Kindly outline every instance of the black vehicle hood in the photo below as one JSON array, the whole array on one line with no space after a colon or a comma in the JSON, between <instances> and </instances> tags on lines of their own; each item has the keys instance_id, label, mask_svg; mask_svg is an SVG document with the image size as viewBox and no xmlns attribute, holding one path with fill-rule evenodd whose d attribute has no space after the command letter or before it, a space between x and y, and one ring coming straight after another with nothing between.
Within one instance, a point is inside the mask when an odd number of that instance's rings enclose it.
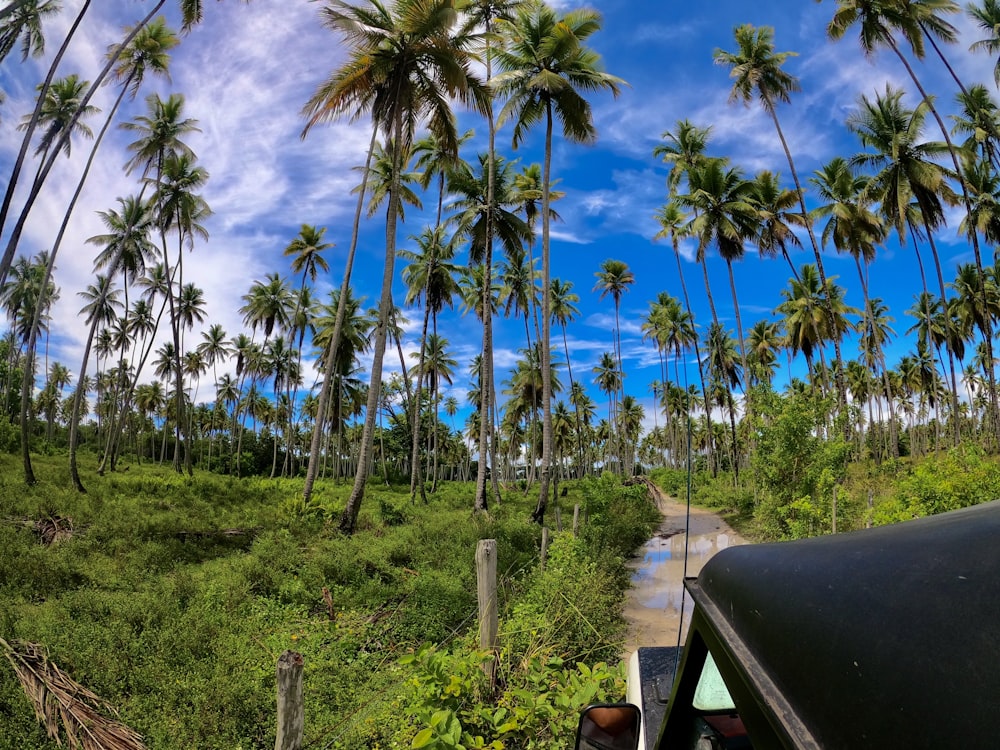
<instances>
[{"instance_id":1,"label":"black vehicle hood","mask_svg":"<svg viewBox=\"0 0 1000 750\"><path fill-rule=\"evenodd\" d=\"M831 748L886 747L997 747L1000 733L992 718L1000 706L1000 501L887 527L796 542L733 547L720 552L705 567L692 587L697 598L707 597L785 697L788 704L822 746Z\"/></svg>"}]
</instances>

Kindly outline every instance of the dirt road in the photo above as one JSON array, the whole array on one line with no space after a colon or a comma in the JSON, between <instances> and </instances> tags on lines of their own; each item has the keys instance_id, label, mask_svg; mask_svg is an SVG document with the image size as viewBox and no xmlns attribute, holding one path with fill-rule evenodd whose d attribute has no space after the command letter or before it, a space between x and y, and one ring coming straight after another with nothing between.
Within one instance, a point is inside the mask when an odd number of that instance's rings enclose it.
<instances>
[{"instance_id":1,"label":"dirt road","mask_svg":"<svg viewBox=\"0 0 1000 750\"><path fill-rule=\"evenodd\" d=\"M678 629L681 623L682 581L684 574L685 544L687 544L687 576L696 576L702 567L717 551L746 542L715 514L696 508L691 509L689 534L685 534L687 507L661 494L656 498L664 519L655 535L639 552L638 557L629 564L633 571L632 584L624 614L629 626L625 647L625 654L640 646L658 646L677 645ZM692 605L690 597L684 596L684 631L681 636L681 644L685 636Z\"/></svg>"}]
</instances>

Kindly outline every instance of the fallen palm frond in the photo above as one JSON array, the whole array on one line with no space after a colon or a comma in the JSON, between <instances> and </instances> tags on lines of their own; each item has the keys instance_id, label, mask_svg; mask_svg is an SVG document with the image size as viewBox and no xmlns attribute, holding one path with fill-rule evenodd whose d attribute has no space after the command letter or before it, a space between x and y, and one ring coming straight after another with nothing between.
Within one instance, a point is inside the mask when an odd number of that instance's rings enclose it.
<instances>
[{"instance_id":1,"label":"fallen palm frond","mask_svg":"<svg viewBox=\"0 0 1000 750\"><path fill-rule=\"evenodd\" d=\"M72 679L47 658L42 647L36 644L25 642L9 643L0 637L0 645L11 664L24 691L32 705L39 723L44 724L48 736L62 746L61 726L71 750L147 750L140 735L116 719L108 718L102 711L117 715L117 711L107 702Z\"/></svg>"}]
</instances>

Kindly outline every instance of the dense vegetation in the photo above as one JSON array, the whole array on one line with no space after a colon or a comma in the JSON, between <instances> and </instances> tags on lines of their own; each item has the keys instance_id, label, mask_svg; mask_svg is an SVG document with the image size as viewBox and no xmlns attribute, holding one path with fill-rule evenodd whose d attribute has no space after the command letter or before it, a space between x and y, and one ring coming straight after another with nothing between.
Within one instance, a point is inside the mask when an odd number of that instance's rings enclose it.
<instances>
[{"instance_id":1,"label":"dense vegetation","mask_svg":"<svg viewBox=\"0 0 1000 750\"><path fill-rule=\"evenodd\" d=\"M711 126L680 119L653 154L667 165L667 196L657 218L677 260L679 296L665 291L651 304L641 328L660 361L649 430L634 384L627 387L619 308L635 277L625 260L608 259L596 270L596 292L615 310L612 350L587 369L574 362L567 331L579 314L579 296L552 269L553 141L590 142L597 137L588 97L622 89L588 45L602 22L594 10L557 11L541 2L325 2L321 18L343 46L344 60L302 108L306 132L338 118L370 123L371 143L361 177L342 284L328 299L316 299L316 279L328 269L326 228L304 224L284 249L290 265L250 284L239 310L246 330L234 332L205 320L203 290L184 271L183 256L207 238L206 174L186 141L197 125L180 94L148 96L145 113L121 122L119 105L136 97L147 77L166 73L179 37L158 14L161 0L115 44L92 82L63 69L57 56L23 125L24 141L0 210L0 299L9 327L0 345L0 596L0 637L41 642L76 677L116 704L155 747L263 747L270 731L273 659L290 644L307 656L310 741L320 746L560 746L582 701L621 690L615 668L624 557L647 534L652 512L614 477L648 469L675 493L690 480L698 502L735 509L755 537L785 539L899 520L994 498L1000 490L994 331L1000 319L1000 273L982 249L1000 241L999 109L986 87L955 81L958 100L948 122L910 64L956 39L951 0L838 0L828 28L831 39L859 29L862 51L891 53L906 66L916 100L894 87L860 99L847 124L860 147L800 180L778 114L800 88L767 27L736 27L733 50L714 53L733 78L732 99L764 108L785 151L791 183L783 184L777 166L752 175L711 150ZM79 293L87 332L79 369L48 360L58 255L78 196L97 158L122 161L136 191L111 199L100 215L107 232L92 237L94 282ZM468 630L473 609L471 555L477 538L497 538L504 575L500 681L487 685ZM911 309L913 352L890 364L893 317L868 287L869 269L893 234L929 273ZM35 253L21 247L21 232L54 164L82 136L94 136L90 157L50 249ZM786 260L792 275L771 316L744 329L733 264L749 251ZM382 294L368 312L350 283L361 217L385 216ZM19 0L0 11L0 60L21 43L24 60L43 45L42 23L62 8L55 0ZM0 748L44 744L9 672L0 677ZM549 504L580 499L590 515L581 538L556 533L544 572L537 567L539 524L553 521ZM482 327L482 347L471 361L458 362L437 327L438 314L456 305ZM504 315L524 325L524 349L510 372L495 370L491 326ZM496 149L497 130L512 125L514 148L545 125L543 163L519 165ZM951 211L975 261L947 271L935 243ZM680 247L694 243L712 317L694 319ZM852 255L861 289L857 307L824 268L823 250ZM709 284L708 262L727 265L736 335L720 321ZM966 11L987 36L976 44L993 55L1000 48L998 7L988 0ZM486 153L467 153L452 105L464 106L489 138ZM405 206L437 205L435 220L397 247ZM804 358L807 375L779 394L774 383L783 356ZM118 93L95 134L94 91L109 81ZM135 137L122 154L99 153L112 125ZM420 342L404 356L406 314L419 316ZM186 29L202 20L202 3L180 2ZM467 405L441 391L466 372ZM382 378L385 354L398 355L401 375ZM787 252L801 244L814 261L797 267ZM392 296L398 276L407 287L404 300ZM597 392L607 399L607 416L598 415ZM21 452L20 473L6 453ZM320 375L310 388L308 362Z\"/></svg>"},{"instance_id":2,"label":"dense vegetation","mask_svg":"<svg viewBox=\"0 0 1000 750\"><path fill-rule=\"evenodd\" d=\"M567 525L577 502L588 519L578 538L554 528L546 568L539 570L540 527L529 522L530 504L515 491L490 516L470 517L467 486L443 484L431 505L410 504L406 487L372 486L373 500L352 537L340 535L332 522L343 507L347 486L329 487L309 509L301 506L302 480L187 478L151 466L110 477L87 496L65 489L66 470L61 461L37 459L51 479L24 493L10 457L0 457L3 505L0 534L0 635L42 643L56 664L120 709L123 720L143 734L150 748L263 748L274 744L274 662L285 648L305 655L307 742L320 747L406 746L442 710L450 711L467 735L505 742L508 747L563 747L575 728L576 710L594 697L622 695L622 674L616 666L622 635L623 557L646 538L657 516L642 488L625 488L611 475L574 486L561 502ZM501 595L498 685L492 691L480 667L487 655L477 652L474 553L478 538L497 539ZM50 747L7 665L0 672L0 748ZM41 535L55 523L63 531L54 541Z\"/></svg>"}]
</instances>

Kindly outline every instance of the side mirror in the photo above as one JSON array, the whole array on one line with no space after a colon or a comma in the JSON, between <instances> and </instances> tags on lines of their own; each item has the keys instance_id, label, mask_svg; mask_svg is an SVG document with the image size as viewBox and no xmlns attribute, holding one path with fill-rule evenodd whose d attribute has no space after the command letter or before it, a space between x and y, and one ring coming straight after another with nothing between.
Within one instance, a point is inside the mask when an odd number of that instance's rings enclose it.
<instances>
[{"instance_id":1,"label":"side mirror","mask_svg":"<svg viewBox=\"0 0 1000 750\"><path fill-rule=\"evenodd\" d=\"M639 708L632 704L598 704L589 706L583 710L578 727L575 746L576 750L637 750L641 716Z\"/></svg>"}]
</instances>

